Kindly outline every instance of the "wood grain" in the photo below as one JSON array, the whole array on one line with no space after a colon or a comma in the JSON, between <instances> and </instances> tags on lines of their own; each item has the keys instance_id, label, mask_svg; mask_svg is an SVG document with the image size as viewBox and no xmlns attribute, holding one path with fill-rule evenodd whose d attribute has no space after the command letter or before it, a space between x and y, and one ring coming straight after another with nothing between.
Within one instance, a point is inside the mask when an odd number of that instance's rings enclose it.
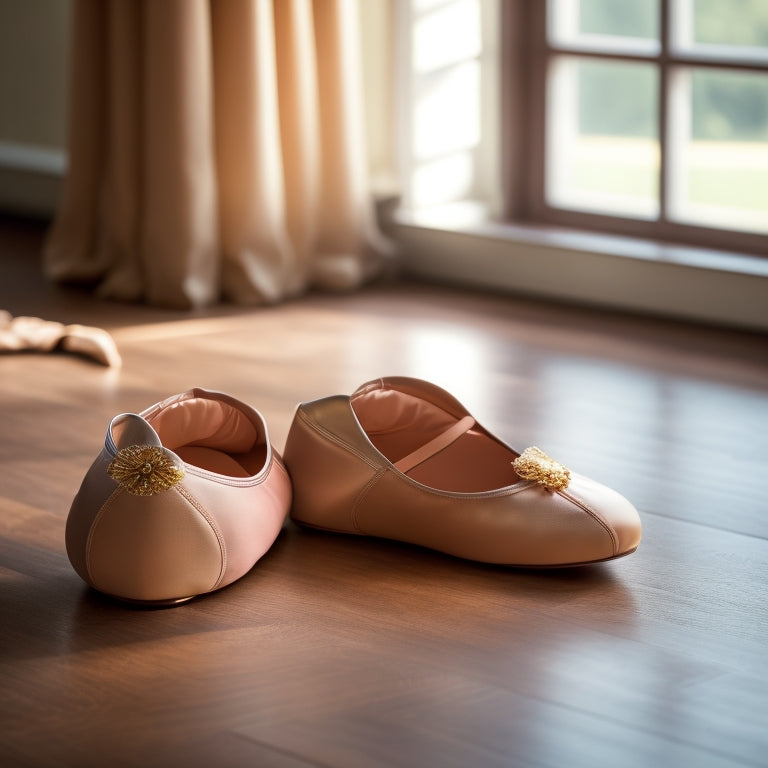
<instances>
[{"instance_id":1,"label":"wood grain","mask_svg":"<svg viewBox=\"0 0 768 768\"><path fill-rule=\"evenodd\" d=\"M64 353L0 355L0 766L261 766L286 768L384 766L764 766L768 749L768 341L762 336L405 282L381 284L350 296L314 295L267 310L227 306L190 314L96 301L83 291L48 286L39 275L40 224L5 219L0 224L0 309L110 328L125 360L119 373ZM488 427L519 449L535 443L572 468L613 486L636 502L644 521L644 541L636 554L613 563L569 570L531 571L485 566L390 542L309 532L288 524L272 549L250 573L228 589L165 611L132 608L90 592L73 572L64 552L63 533L68 505L103 440L108 419L196 385L220 389L250 402L266 416L274 444L281 450L297 401L349 391L368 379L389 374L419 375L449 389Z\"/></svg>"}]
</instances>

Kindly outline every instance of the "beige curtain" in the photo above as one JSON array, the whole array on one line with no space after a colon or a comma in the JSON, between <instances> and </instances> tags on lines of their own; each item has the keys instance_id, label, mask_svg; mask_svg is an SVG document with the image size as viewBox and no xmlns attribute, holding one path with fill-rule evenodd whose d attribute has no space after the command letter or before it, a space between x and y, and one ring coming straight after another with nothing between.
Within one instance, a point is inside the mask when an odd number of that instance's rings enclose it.
<instances>
[{"instance_id":1,"label":"beige curtain","mask_svg":"<svg viewBox=\"0 0 768 768\"><path fill-rule=\"evenodd\" d=\"M222 298L248 304L275 302L313 287L339 290L355 288L382 269L388 248L376 231L366 181L356 0L77 0L74 6L70 104L69 170L60 206L45 249L45 270L52 280L96 282L100 296L173 307L200 307Z\"/></svg>"}]
</instances>

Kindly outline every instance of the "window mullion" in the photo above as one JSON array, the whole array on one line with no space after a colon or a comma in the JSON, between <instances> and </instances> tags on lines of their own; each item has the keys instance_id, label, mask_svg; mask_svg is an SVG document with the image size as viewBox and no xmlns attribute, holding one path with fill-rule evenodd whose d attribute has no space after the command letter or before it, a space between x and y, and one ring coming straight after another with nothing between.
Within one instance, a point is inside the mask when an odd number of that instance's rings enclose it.
<instances>
[{"instance_id":1,"label":"window mullion","mask_svg":"<svg viewBox=\"0 0 768 768\"><path fill-rule=\"evenodd\" d=\"M658 61L658 54L610 51L584 47L574 46L567 46L556 44L548 44L547 47L551 54L561 54L575 56L585 59L602 59L608 61L637 62L641 63L645 62L654 63Z\"/></svg>"}]
</instances>

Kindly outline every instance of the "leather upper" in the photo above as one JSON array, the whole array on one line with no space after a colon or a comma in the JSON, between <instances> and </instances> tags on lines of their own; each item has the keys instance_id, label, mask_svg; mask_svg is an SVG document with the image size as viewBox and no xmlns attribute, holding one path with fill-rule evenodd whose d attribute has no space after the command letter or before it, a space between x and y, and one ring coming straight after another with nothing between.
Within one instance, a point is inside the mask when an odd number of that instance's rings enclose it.
<instances>
[{"instance_id":1,"label":"leather upper","mask_svg":"<svg viewBox=\"0 0 768 768\"><path fill-rule=\"evenodd\" d=\"M638 513L619 493L574 472L566 489L557 492L517 476L511 464L518 454L469 418L467 410L447 392L425 381L393 376L364 384L351 397L335 396L299 405L283 452L292 479L294 498L291 517L300 523L325 529L402 540L473 560L511 565L553 566L583 563L612 558L636 549L642 532ZM396 466L408 453L422 459L418 448L430 442L440 450L405 473ZM444 446L438 436L462 420L472 425L465 434Z\"/></svg>"},{"instance_id":2,"label":"leather upper","mask_svg":"<svg viewBox=\"0 0 768 768\"><path fill-rule=\"evenodd\" d=\"M139 414L122 414L111 421L103 449L87 473L71 507L66 526L66 548L74 569L88 584L110 595L137 601L171 601L198 595L224 586L243 576L271 546L281 529L291 503L291 484L281 459L270 444L266 424L258 411L222 393L198 389L168 398ZM135 446L156 446L185 476L172 487L149 496L135 496L109 474L109 467L121 450Z\"/></svg>"}]
</instances>

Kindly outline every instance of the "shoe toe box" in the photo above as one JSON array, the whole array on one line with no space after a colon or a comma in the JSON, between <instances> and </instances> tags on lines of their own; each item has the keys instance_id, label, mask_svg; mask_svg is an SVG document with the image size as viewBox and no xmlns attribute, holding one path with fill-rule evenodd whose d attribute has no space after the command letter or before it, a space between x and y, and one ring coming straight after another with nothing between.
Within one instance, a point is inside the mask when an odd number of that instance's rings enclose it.
<instances>
[{"instance_id":1,"label":"shoe toe box","mask_svg":"<svg viewBox=\"0 0 768 768\"><path fill-rule=\"evenodd\" d=\"M630 553L638 547L642 534L642 527L639 513L632 503L619 493L611 488L584 476L574 475L565 493L571 499L605 526L613 539L614 557Z\"/></svg>"}]
</instances>

